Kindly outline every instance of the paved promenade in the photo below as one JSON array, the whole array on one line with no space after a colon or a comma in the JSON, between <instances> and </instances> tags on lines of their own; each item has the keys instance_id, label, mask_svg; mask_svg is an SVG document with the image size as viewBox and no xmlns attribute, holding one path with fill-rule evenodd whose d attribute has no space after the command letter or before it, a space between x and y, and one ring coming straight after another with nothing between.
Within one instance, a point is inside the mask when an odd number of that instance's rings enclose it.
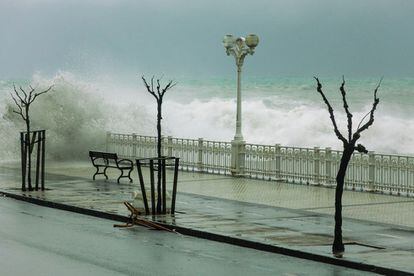
<instances>
[{"instance_id":1,"label":"paved promenade","mask_svg":"<svg viewBox=\"0 0 414 276\"><path fill-rule=\"evenodd\" d=\"M169 216L159 216L153 219L166 223L236 239L300 251L332 259L330 251L333 229L333 206L334 190L328 188L298 185L230 177L219 175L180 172L177 201L177 214L173 217ZM414 204L414 198L346 191L344 195L344 215L343 232L346 250L343 260L408 272L414 272ZM110 180L91 181L94 170L89 163L57 163L48 166L46 187L50 189L44 192L21 192L19 171L15 166L3 164L0 168L0 190L7 192L46 200L58 203L120 215L129 214L121 202L127 200L139 207L143 206L139 199L131 200L131 192L139 189L135 170L133 184L126 183L116 184L116 171L110 174ZM145 178L149 172L144 171Z\"/></svg>"},{"instance_id":2,"label":"paved promenade","mask_svg":"<svg viewBox=\"0 0 414 276\"><path fill-rule=\"evenodd\" d=\"M3 196L0 200L0 256L1 275L60 276L118 276L129 275L152 276L156 275L175 276L215 276L226 275L249 276L253 275L268 276L280 275L284 276L301 275L309 275L310 270L313 275L324 276L338 275L345 276L367 276L376 274L348 268L282 255L265 252L236 246L183 235L178 235L164 231L153 231L144 227L137 227L125 229L114 228L112 221L36 205L8 198Z\"/></svg>"}]
</instances>

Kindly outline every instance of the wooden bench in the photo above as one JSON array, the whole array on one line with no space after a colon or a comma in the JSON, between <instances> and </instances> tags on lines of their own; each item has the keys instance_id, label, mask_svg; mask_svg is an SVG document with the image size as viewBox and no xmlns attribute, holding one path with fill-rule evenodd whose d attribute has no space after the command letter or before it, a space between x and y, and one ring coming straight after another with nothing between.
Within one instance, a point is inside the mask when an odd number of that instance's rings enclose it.
<instances>
[{"instance_id":1,"label":"wooden bench","mask_svg":"<svg viewBox=\"0 0 414 276\"><path fill-rule=\"evenodd\" d=\"M121 175L120 175L117 180L118 184L121 178L129 178L130 182L132 182L132 178L130 176L134 166L132 161L128 159L119 159L116 153L99 152L95 151L89 151L89 155L91 159L93 165L96 169L96 173L92 176L94 181L97 174L98 175L103 174L108 180L108 176L106 174L106 170L109 168L116 168L121 171ZM124 171L128 171L128 175L124 175ZM100 172L100 168L104 168L102 172Z\"/></svg>"}]
</instances>

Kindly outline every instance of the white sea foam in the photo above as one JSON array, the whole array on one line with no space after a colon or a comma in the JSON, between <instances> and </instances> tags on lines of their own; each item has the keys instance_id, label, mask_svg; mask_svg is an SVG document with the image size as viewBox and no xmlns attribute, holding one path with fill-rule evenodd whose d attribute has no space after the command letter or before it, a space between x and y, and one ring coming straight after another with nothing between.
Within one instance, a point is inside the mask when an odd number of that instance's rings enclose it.
<instances>
[{"instance_id":1,"label":"white sea foam","mask_svg":"<svg viewBox=\"0 0 414 276\"><path fill-rule=\"evenodd\" d=\"M341 145L334 133L328 112L323 106L315 106L302 104L294 107L284 106L282 102L275 107L269 107L264 100L245 100L243 104L243 132L245 140L250 143L267 144L274 144L279 143L283 145L307 147L331 147L335 149L340 149ZM197 100L184 105L176 102L171 102L167 108L168 115L166 118L169 134L175 136L196 138L201 137L209 139L230 141L233 137L235 128L235 102L231 100L212 99L204 102ZM383 114L379 109L376 114L374 125L364 132L360 140L369 150L388 153L414 153L414 119L397 117L392 114ZM346 134L346 118L344 112L337 112L337 120L343 133ZM368 105L353 114L356 125L371 106Z\"/></svg>"},{"instance_id":2,"label":"white sea foam","mask_svg":"<svg viewBox=\"0 0 414 276\"><path fill-rule=\"evenodd\" d=\"M32 108L33 128L47 128L47 148L49 157L58 159L86 157L87 150L104 148L105 131L151 135L155 135L155 102L138 80L132 85L101 81L85 81L67 72L60 72L50 79L36 74L31 81L32 85L41 89L54 84L53 91L38 98ZM299 81L296 86L290 82L286 84L246 85L243 104L243 132L245 140L249 143L272 144L279 143L283 145L309 147L329 147L340 149L341 145L334 135L328 113L316 92L312 93L312 83L310 79L308 84ZM196 84L180 84L166 94L163 109L163 134L179 137L230 141L233 137L235 129L235 114L234 85L221 85L217 82L204 82ZM414 120L407 111L411 104L406 104L408 100L400 104L387 94L380 103L373 126L362 135L361 141L368 149L380 152L410 154L414 154ZM13 106L6 92L11 92L11 83L3 81L0 88L0 113L3 118L0 122L0 152L4 158L17 158L17 134L23 127L20 119L10 111ZM356 123L370 108L372 82L364 86L367 93L349 98ZM336 105L337 120L344 134L346 127L346 119L336 95L327 93Z\"/></svg>"},{"instance_id":3,"label":"white sea foam","mask_svg":"<svg viewBox=\"0 0 414 276\"><path fill-rule=\"evenodd\" d=\"M117 131L128 132L135 129L139 129L146 124L140 124L140 120L135 121L135 118L143 117L144 111L136 106L131 106L126 103L116 104L105 99L104 93L95 85L77 80L73 75L63 72L50 79L35 75L31 82L32 86L36 87L40 90L53 84L54 86L52 91L39 97L31 106L32 129L47 129L47 152L49 157L57 159L75 159L86 157L88 149L103 149L105 145L105 131ZM1 139L0 152L9 158L17 158L18 140L18 132L25 128L20 117L12 112L15 103L3 96L0 113L4 119L0 121ZM8 89L3 87L2 92Z\"/></svg>"}]
</instances>

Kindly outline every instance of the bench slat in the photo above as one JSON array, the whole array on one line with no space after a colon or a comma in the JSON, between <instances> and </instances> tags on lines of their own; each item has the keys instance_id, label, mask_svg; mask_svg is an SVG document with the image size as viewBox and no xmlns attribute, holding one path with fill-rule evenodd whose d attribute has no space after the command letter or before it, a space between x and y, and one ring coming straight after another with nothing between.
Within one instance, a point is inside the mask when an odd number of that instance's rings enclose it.
<instances>
[{"instance_id":1,"label":"bench slat","mask_svg":"<svg viewBox=\"0 0 414 276\"><path fill-rule=\"evenodd\" d=\"M100 152L96 151L89 151L89 156L92 158L97 158L110 159L117 160L118 158L117 154L115 153Z\"/></svg>"}]
</instances>

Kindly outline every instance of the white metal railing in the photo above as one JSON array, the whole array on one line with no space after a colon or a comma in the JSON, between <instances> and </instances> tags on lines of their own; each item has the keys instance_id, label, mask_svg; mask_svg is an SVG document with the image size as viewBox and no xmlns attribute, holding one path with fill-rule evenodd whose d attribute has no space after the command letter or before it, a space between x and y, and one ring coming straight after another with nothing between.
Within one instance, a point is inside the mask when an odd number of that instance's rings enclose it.
<instances>
[{"instance_id":1,"label":"white metal railing","mask_svg":"<svg viewBox=\"0 0 414 276\"><path fill-rule=\"evenodd\" d=\"M278 145L245 144L245 166L244 171L246 176L259 179L273 180L316 185L335 186L335 178L339 165L342 152L325 148L311 148L289 147ZM405 156L382 154L377 154L373 152L367 154L355 153L348 167L345 185L347 189L378 192L400 195L414 196L414 156ZM187 171L195 171L222 174L230 174L231 164L231 142L208 141L203 139L192 139L174 138L169 136L163 138L163 155L180 157L180 169ZM123 134L107 133L107 150L129 158L139 158L156 156L156 137L150 136L142 136L135 134Z\"/></svg>"}]
</instances>

